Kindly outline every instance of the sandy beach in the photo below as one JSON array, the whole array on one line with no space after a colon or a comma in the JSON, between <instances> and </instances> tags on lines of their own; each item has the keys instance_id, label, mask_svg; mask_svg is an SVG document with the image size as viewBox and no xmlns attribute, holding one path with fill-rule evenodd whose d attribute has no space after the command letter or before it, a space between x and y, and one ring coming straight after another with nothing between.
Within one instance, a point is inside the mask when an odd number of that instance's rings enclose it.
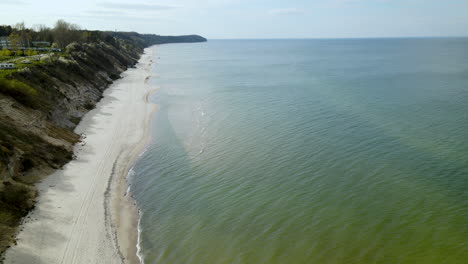
<instances>
[{"instance_id":1,"label":"sandy beach","mask_svg":"<svg viewBox=\"0 0 468 264\"><path fill-rule=\"evenodd\" d=\"M148 48L135 68L130 69L122 74L122 78L109 87L95 109L89 112L74 131L83 135L83 141L75 146L76 158L62 169L57 171L37 185L40 192L36 209L25 219L18 237L18 243L6 252L5 263L29 263L33 264L72 263L139 263L136 253L138 213L133 201L126 193L127 187L126 177L130 168L149 140L148 132L151 113L155 110L155 106L148 103L148 96L154 88L146 83L150 74L153 55L153 48Z\"/></svg>"}]
</instances>

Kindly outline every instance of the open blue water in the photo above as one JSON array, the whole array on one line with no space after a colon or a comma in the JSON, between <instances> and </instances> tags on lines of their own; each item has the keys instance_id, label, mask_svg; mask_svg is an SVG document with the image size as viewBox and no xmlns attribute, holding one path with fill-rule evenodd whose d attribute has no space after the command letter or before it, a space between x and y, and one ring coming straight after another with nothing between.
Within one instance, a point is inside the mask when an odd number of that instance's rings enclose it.
<instances>
[{"instance_id":1,"label":"open blue water","mask_svg":"<svg viewBox=\"0 0 468 264\"><path fill-rule=\"evenodd\" d=\"M160 107L153 119L153 141L135 167L132 189L141 211L141 245L145 263L201 263L318 263L322 264L383 263L466 264L468 258L468 39L446 39L256 40L211 41L207 43L157 46L152 83L160 88L152 99Z\"/></svg>"}]
</instances>

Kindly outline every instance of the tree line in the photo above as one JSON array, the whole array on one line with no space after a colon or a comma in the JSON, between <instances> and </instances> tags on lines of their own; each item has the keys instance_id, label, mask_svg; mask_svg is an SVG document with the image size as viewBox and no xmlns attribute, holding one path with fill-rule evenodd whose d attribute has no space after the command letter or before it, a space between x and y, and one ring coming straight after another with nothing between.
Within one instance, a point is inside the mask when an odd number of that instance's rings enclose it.
<instances>
[{"instance_id":1,"label":"tree line","mask_svg":"<svg viewBox=\"0 0 468 264\"><path fill-rule=\"evenodd\" d=\"M0 36L7 37L11 48L23 47L28 48L33 46L31 42L38 41L42 41L51 43L53 48L65 49L66 46L73 42L84 43L103 41L112 42L113 40L112 36L109 37L105 32L97 31L82 30L78 25L67 22L63 20L58 20L52 28L42 25L36 25L31 28L27 28L24 23L18 23L12 26L8 25L0 25Z\"/></svg>"},{"instance_id":2,"label":"tree line","mask_svg":"<svg viewBox=\"0 0 468 264\"><path fill-rule=\"evenodd\" d=\"M8 25L0 26L0 36L7 37L10 43L11 50L21 46L27 48L32 47L32 42L39 41L49 42L53 46L50 48L58 48L64 50L70 43L99 43L103 42L118 49L122 48L128 50L133 49L142 51L146 47L157 44L191 42L203 42L207 40L199 35L176 36L163 36L151 34L141 34L134 32L94 31L81 29L78 25L67 22L63 20L58 20L52 28L42 25L36 25L31 28L27 28L24 23L19 23L12 26Z\"/></svg>"}]
</instances>

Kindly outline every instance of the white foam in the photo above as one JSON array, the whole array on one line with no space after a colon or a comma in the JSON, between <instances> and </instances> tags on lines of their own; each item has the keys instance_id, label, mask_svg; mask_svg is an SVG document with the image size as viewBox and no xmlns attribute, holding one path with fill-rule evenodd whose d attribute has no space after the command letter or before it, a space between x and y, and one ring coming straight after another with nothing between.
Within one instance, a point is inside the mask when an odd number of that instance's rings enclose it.
<instances>
[{"instance_id":1,"label":"white foam","mask_svg":"<svg viewBox=\"0 0 468 264\"><path fill-rule=\"evenodd\" d=\"M131 185L130 183L131 179L135 176L136 172L135 173L134 167L131 167L128 173L126 178L127 184L127 189L124 195L125 196L127 196L130 192Z\"/></svg>"},{"instance_id":2,"label":"white foam","mask_svg":"<svg viewBox=\"0 0 468 264\"><path fill-rule=\"evenodd\" d=\"M143 150L138 156L139 158L143 156L148 150L149 149L149 145L146 145Z\"/></svg>"},{"instance_id":3,"label":"white foam","mask_svg":"<svg viewBox=\"0 0 468 264\"><path fill-rule=\"evenodd\" d=\"M141 239L141 231L142 233L141 226L141 222L142 214L141 210L138 210L139 216L137 228L138 232L137 243L136 247L137 249L137 256L141 264L144 264L144 257L142 252L141 251L141 245L140 247Z\"/></svg>"}]
</instances>

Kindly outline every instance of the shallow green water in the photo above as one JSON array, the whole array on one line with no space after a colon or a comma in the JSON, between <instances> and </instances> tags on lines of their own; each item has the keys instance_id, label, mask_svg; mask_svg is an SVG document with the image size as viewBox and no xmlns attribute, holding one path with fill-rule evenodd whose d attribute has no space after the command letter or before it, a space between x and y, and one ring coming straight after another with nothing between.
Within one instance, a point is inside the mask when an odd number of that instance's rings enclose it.
<instances>
[{"instance_id":1,"label":"shallow green water","mask_svg":"<svg viewBox=\"0 0 468 264\"><path fill-rule=\"evenodd\" d=\"M468 263L468 39L376 39L372 40L310 40L216 41L200 44L165 45L157 47L152 83L161 88L152 98L160 107L153 120L153 142L134 168L131 189L141 209L141 252L146 263L429 263Z\"/></svg>"}]
</instances>

